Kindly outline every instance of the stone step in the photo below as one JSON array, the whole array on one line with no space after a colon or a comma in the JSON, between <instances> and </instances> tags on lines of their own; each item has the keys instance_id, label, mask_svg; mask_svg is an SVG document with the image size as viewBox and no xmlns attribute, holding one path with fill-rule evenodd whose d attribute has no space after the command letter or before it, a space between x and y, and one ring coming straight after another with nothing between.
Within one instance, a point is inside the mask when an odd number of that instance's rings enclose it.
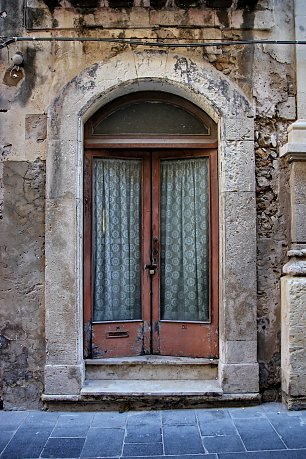
<instances>
[{"instance_id":1,"label":"stone step","mask_svg":"<svg viewBox=\"0 0 306 459\"><path fill-rule=\"evenodd\" d=\"M218 361L210 359L178 357L158 356L145 356L118 358L86 360L86 380L138 380L142 381L163 380L170 380L174 381L185 380L214 380L217 378L218 366Z\"/></svg>"},{"instance_id":2,"label":"stone step","mask_svg":"<svg viewBox=\"0 0 306 459\"><path fill-rule=\"evenodd\" d=\"M259 393L246 393L224 394L218 381L180 380L176 381L168 380L143 381L137 380L86 380L79 395L42 394L42 398L45 408L51 411L115 411L142 410L197 408L202 408L257 405L262 400Z\"/></svg>"},{"instance_id":3,"label":"stone step","mask_svg":"<svg viewBox=\"0 0 306 459\"><path fill-rule=\"evenodd\" d=\"M223 392L218 381L206 380L168 380L141 380L135 379L131 380L107 380L86 380L81 391L81 396L108 397L151 397L163 397L206 396L214 397L215 396L221 396Z\"/></svg>"}]
</instances>

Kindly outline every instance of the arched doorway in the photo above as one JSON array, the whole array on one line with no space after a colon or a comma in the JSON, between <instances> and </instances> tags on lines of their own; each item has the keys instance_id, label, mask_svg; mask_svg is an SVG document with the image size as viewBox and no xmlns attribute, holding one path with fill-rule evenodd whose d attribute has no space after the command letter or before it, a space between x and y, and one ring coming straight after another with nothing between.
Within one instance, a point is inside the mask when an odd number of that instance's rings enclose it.
<instances>
[{"instance_id":1,"label":"arched doorway","mask_svg":"<svg viewBox=\"0 0 306 459\"><path fill-rule=\"evenodd\" d=\"M46 340L47 348L45 372L45 388L43 399L48 403L84 401L88 400L82 391L90 377L87 371L88 360L84 359L83 333L84 265L83 197L84 145L84 124L104 105L121 97L141 90L167 92L189 101L211 117L218 125L219 246L219 358L217 362L218 383L224 393L224 399L258 400L258 384L256 298L256 213L254 147L254 110L251 103L236 84L208 63L182 55L157 51L131 51L94 65L84 70L67 84L53 101L48 110L48 152L46 164L46 281L45 292L46 314ZM163 148L178 146L174 137L162 143ZM157 145L152 144L148 147L155 151L163 150ZM127 141L121 148L135 147L136 141L129 145ZM99 359L88 359L94 363L99 364ZM198 142L197 147L201 149L206 147ZM180 150L190 148L182 144ZM110 145L105 143L103 148L107 149Z\"/></svg>"},{"instance_id":2,"label":"arched doorway","mask_svg":"<svg viewBox=\"0 0 306 459\"><path fill-rule=\"evenodd\" d=\"M217 146L217 126L211 118L192 103L176 95L155 91L141 91L118 98L102 107L85 124L84 215L84 290L85 356L92 358L122 357L149 354L214 358L218 356L218 224Z\"/></svg>"}]
</instances>

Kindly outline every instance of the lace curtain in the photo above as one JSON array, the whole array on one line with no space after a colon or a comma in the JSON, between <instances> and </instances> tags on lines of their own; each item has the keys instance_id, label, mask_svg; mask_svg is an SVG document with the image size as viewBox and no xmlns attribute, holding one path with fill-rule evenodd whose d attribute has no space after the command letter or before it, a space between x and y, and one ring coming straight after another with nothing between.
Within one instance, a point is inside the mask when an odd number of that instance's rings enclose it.
<instances>
[{"instance_id":1,"label":"lace curtain","mask_svg":"<svg viewBox=\"0 0 306 459\"><path fill-rule=\"evenodd\" d=\"M162 320L205 321L209 320L209 225L208 158L195 158L191 159L161 161L161 232L160 299ZM124 160L95 158L94 162L93 187L93 281L94 321L109 321L141 319L141 182L142 164L141 160Z\"/></svg>"},{"instance_id":2,"label":"lace curtain","mask_svg":"<svg viewBox=\"0 0 306 459\"><path fill-rule=\"evenodd\" d=\"M141 220L141 180L142 164L141 160L101 159L97 157L94 161L93 183L93 280L94 321L107 321L141 319L141 277L140 273L141 265L141 230L140 226Z\"/></svg>"},{"instance_id":3,"label":"lace curtain","mask_svg":"<svg viewBox=\"0 0 306 459\"><path fill-rule=\"evenodd\" d=\"M161 320L204 321L209 320L209 225L208 158L197 158L195 159L173 160L165 160L161 162L161 313Z\"/></svg>"}]
</instances>

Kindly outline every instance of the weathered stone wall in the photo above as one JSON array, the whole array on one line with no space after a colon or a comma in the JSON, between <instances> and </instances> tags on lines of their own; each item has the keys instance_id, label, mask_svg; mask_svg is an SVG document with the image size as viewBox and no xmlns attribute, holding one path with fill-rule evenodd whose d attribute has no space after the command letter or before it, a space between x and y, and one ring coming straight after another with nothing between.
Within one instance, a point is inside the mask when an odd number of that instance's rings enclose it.
<instances>
[{"instance_id":1,"label":"weathered stone wall","mask_svg":"<svg viewBox=\"0 0 306 459\"><path fill-rule=\"evenodd\" d=\"M286 260L290 222L289 218L290 210L288 188L288 168L285 161L279 159L277 144L284 141L286 137L287 120L276 117L269 119L261 117L257 119L255 149L257 192L257 244L258 256L257 260L258 284L258 359L260 366L260 381L264 399L268 401L277 398L280 390L280 359L281 355L280 342L280 325L281 321L280 310L280 278L282 274L282 267Z\"/></svg>"},{"instance_id":2,"label":"weathered stone wall","mask_svg":"<svg viewBox=\"0 0 306 459\"><path fill-rule=\"evenodd\" d=\"M44 312L43 303L44 279L43 248L44 238L44 162L46 158L46 115L49 104L65 84L87 67L120 54L123 50L150 49L149 45L136 47L118 43L82 43L77 42L36 42L14 43L0 52L0 201L3 201L0 237L1 253L1 298L0 345L2 381L2 398L6 407L21 406L38 406L42 385L42 375L44 360ZM258 226L258 326L259 348L258 355L261 371L261 389L266 399L277 398L280 382L280 304L279 281L288 243L289 215L288 207L287 170L278 155L278 146L286 142L286 127L296 118L294 51L292 46L258 45L237 45L179 49L180 53L190 58L203 59L236 83L256 105L255 157L256 166ZM293 0L200 0L196 1L136 0L132 1L82 0L26 0L24 11L19 0L6 0L1 3L0 22L4 35L49 36L51 30L57 36L69 37L90 36L94 37L137 38L175 42L194 42L249 39L294 39ZM22 52L25 65L12 71L12 57L16 52ZM192 68L185 68L186 77Z\"/></svg>"},{"instance_id":3,"label":"weathered stone wall","mask_svg":"<svg viewBox=\"0 0 306 459\"><path fill-rule=\"evenodd\" d=\"M7 161L3 163L3 219L1 224L0 271L1 278L0 295L1 314L0 333L0 389L5 408L12 408L16 406L31 408L39 406L42 387L42 372L45 359L44 326L44 206L45 166L43 161L37 160L33 162L21 161Z\"/></svg>"}]
</instances>

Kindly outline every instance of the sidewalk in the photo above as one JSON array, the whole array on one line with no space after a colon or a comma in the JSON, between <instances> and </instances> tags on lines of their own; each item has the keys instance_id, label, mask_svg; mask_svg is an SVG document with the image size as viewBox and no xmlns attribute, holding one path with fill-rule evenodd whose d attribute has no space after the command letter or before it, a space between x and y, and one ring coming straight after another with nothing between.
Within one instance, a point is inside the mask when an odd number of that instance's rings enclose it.
<instances>
[{"instance_id":1,"label":"sidewalk","mask_svg":"<svg viewBox=\"0 0 306 459\"><path fill-rule=\"evenodd\" d=\"M276 403L270 403L254 407L242 408L128 412L124 413L112 412L50 412L28 411L8 412L0 411L0 459L39 458L139 458L162 459L160 458L203 459L306 459L306 411L297 412L287 411L283 405Z\"/></svg>"}]
</instances>

